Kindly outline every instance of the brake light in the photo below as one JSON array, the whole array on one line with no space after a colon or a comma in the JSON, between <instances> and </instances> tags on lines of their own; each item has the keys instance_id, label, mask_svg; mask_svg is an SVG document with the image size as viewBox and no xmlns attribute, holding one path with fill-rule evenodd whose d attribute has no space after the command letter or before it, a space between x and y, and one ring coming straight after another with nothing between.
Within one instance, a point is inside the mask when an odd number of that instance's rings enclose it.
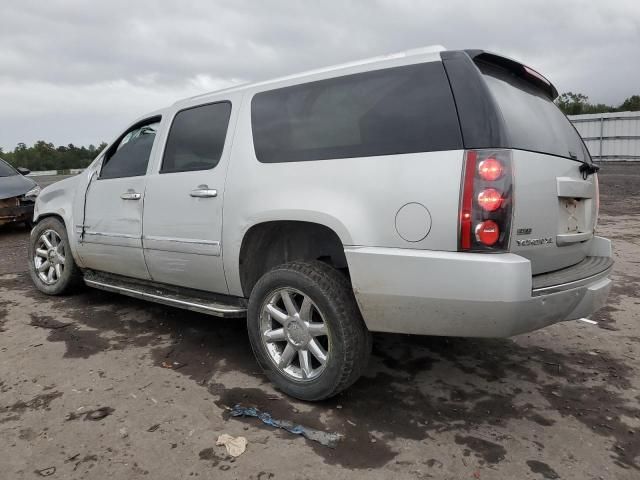
<instances>
[{"instance_id":1,"label":"brake light","mask_svg":"<svg viewBox=\"0 0 640 480\"><path fill-rule=\"evenodd\" d=\"M599 215L600 203L600 199L599 178L597 172L594 176L596 203L596 212L595 216L596 218L596 222Z\"/></svg>"},{"instance_id":2,"label":"brake light","mask_svg":"<svg viewBox=\"0 0 640 480\"><path fill-rule=\"evenodd\" d=\"M485 245L490 246L494 245L499 239L500 231L499 227L496 222L490 220L486 220L476 226L475 232L476 240L481 243Z\"/></svg>"},{"instance_id":3,"label":"brake light","mask_svg":"<svg viewBox=\"0 0 640 480\"><path fill-rule=\"evenodd\" d=\"M523 68L525 72L526 73L542 82L546 85L551 86L551 85L550 81L543 76L543 75L529 67L525 66L523 66Z\"/></svg>"},{"instance_id":4,"label":"brake light","mask_svg":"<svg viewBox=\"0 0 640 480\"><path fill-rule=\"evenodd\" d=\"M499 179L502 175L504 170L502 164L496 159L491 157L482 161L478 166L478 172L481 178L488 181L494 181Z\"/></svg>"},{"instance_id":5,"label":"brake light","mask_svg":"<svg viewBox=\"0 0 640 480\"><path fill-rule=\"evenodd\" d=\"M478 203L482 209L489 212L494 211L500 207L502 202L502 196L500 192L493 188L488 188L480 192L477 199Z\"/></svg>"},{"instance_id":6,"label":"brake light","mask_svg":"<svg viewBox=\"0 0 640 480\"><path fill-rule=\"evenodd\" d=\"M470 249L472 241L471 237L473 196L473 181L477 156L475 151L468 151L466 157L463 181L463 194L461 203L460 222L461 226L460 235L460 242L462 249Z\"/></svg>"},{"instance_id":7,"label":"brake light","mask_svg":"<svg viewBox=\"0 0 640 480\"><path fill-rule=\"evenodd\" d=\"M504 251L508 249L512 212L513 182L511 154L511 150L469 150L465 154L461 191L459 219L459 243L458 247L460 251Z\"/></svg>"}]
</instances>

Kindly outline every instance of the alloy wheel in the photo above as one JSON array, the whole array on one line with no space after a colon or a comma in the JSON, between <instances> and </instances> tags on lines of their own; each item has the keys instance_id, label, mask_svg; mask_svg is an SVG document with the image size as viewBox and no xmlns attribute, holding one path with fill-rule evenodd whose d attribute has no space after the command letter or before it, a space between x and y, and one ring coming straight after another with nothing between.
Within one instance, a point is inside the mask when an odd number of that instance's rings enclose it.
<instances>
[{"instance_id":1,"label":"alloy wheel","mask_svg":"<svg viewBox=\"0 0 640 480\"><path fill-rule=\"evenodd\" d=\"M54 285L59 281L63 274L65 266L66 254L63 241L56 231L52 230L46 230L41 234L36 243L33 261L39 279L46 285Z\"/></svg>"},{"instance_id":2,"label":"alloy wheel","mask_svg":"<svg viewBox=\"0 0 640 480\"><path fill-rule=\"evenodd\" d=\"M308 381L316 379L324 370L331 352L327 324L322 313L308 295L291 288L281 288L272 293L264 304L261 310L260 332L263 345L270 359L278 369L288 377L298 381Z\"/></svg>"}]
</instances>

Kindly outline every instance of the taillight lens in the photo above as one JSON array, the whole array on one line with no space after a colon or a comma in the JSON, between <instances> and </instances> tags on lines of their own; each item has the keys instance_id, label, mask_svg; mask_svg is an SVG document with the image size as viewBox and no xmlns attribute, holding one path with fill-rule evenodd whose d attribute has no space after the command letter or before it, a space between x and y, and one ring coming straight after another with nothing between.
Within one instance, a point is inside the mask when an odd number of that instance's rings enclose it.
<instances>
[{"instance_id":1,"label":"taillight lens","mask_svg":"<svg viewBox=\"0 0 640 480\"><path fill-rule=\"evenodd\" d=\"M486 246L491 246L495 244L499 239L500 231L498 224L492 220L487 220L480 223L476 226L475 231L476 240Z\"/></svg>"},{"instance_id":2,"label":"taillight lens","mask_svg":"<svg viewBox=\"0 0 640 480\"><path fill-rule=\"evenodd\" d=\"M459 251L504 251L508 249L513 204L513 180L511 154L511 150L469 150L465 154L461 192L459 219Z\"/></svg>"},{"instance_id":3,"label":"taillight lens","mask_svg":"<svg viewBox=\"0 0 640 480\"><path fill-rule=\"evenodd\" d=\"M500 192L493 188L488 188L481 191L478 195L477 200L480 207L484 210L489 212L497 210L501 206L502 202L502 196Z\"/></svg>"},{"instance_id":4,"label":"taillight lens","mask_svg":"<svg viewBox=\"0 0 640 480\"><path fill-rule=\"evenodd\" d=\"M491 157L480 162L478 166L478 172L481 178L488 181L494 181L499 179L503 174L504 168L501 162L495 158Z\"/></svg>"},{"instance_id":5,"label":"taillight lens","mask_svg":"<svg viewBox=\"0 0 640 480\"><path fill-rule=\"evenodd\" d=\"M595 193L596 200L595 215L594 232L597 227L598 223L599 212L600 206L599 182L598 173L594 174L594 179L596 194Z\"/></svg>"}]
</instances>

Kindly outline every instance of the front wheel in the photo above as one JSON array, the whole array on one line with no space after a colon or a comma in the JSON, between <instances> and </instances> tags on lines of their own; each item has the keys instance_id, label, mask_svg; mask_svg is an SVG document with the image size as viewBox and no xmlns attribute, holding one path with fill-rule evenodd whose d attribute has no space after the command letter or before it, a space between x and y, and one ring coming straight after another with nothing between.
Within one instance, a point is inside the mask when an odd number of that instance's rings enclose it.
<instances>
[{"instance_id":1,"label":"front wheel","mask_svg":"<svg viewBox=\"0 0 640 480\"><path fill-rule=\"evenodd\" d=\"M60 295L68 292L81 283L82 275L75 262L71 251L65 225L58 219L54 217L49 217L36 224L31 232L28 254L28 263L30 276L35 286L42 292L49 295Z\"/></svg>"},{"instance_id":2,"label":"front wheel","mask_svg":"<svg viewBox=\"0 0 640 480\"><path fill-rule=\"evenodd\" d=\"M339 271L321 262L293 262L276 267L267 273L257 282L250 296L247 320L250 341L255 355L264 372L277 387L289 395L302 400L317 401L336 395L357 380L366 366L371 349L371 337L362 319L349 283Z\"/></svg>"}]
</instances>

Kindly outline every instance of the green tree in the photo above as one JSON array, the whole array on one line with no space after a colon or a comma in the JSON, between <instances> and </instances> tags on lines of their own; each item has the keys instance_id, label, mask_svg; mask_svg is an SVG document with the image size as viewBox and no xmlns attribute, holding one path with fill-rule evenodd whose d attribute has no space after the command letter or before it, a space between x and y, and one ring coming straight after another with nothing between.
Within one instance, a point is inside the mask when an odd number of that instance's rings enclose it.
<instances>
[{"instance_id":1,"label":"green tree","mask_svg":"<svg viewBox=\"0 0 640 480\"><path fill-rule=\"evenodd\" d=\"M640 95L634 95L626 99L625 99L618 109L620 111L640 111Z\"/></svg>"},{"instance_id":2,"label":"green tree","mask_svg":"<svg viewBox=\"0 0 640 480\"><path fill-rule=\"evenodd\" d=\"M588 97L582 93L564 92L555 101L557 106L567 115L576 115L584 113L584 109L588 104Z\"/></svg>"},{"instance_id":3,"label":"green tree","mask_svg":"<svg viewBox=\"0 0 640 480\"><path fill-rule=\"evenodd\" d=\"M77 168L85 168L107 144L103 142L97 148L93 145L86 147L82 146L78 147L72 144L57 147L52 143L41 140L36 142L33 146L28 147L23 143L19 143L13 151L2 152L2 157L14 166L18 166L25 167L33 171L44 170L57 170Z\"/></svg>"},{"instance_id":4,"label":"green tree","mask_svg":"<svg viewBox=\"0 0 640 480\"><path fill-rule=\"evenodd\" d=\"M558 97L555 102L558 107L567 115L574 115L600 113L627 111L640 111L640 95L634 95L626 99L617 107L600 103L598 104L590 104L587 96L581 93L565 92Z\"/></svg>"}]
</instances>

